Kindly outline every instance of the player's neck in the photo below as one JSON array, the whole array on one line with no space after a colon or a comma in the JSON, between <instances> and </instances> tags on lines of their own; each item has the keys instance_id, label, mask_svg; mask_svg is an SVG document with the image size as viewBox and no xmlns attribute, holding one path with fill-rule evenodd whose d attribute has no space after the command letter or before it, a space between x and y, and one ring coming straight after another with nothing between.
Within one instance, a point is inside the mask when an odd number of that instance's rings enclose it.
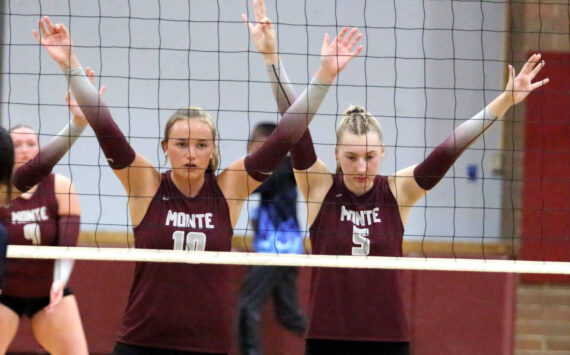
<instances>
[{"instance_id":1,"label":"player's neck","mask_svg":"<svg viewBox=\"0 0 570 355\"><path fill-rule=\"evenodd\" d=\"M193 176L190 174L182 176L182 174L177 174L173 171L171 175L174 184L182 194L188 197L193 197L197 196L201 189L204 184L205 178L205 174L197 174L197 176Z\"/></svg>"},{"instance_id":2,"label":"player's neck","mask_svg":"<svg viewBox=\"0 0 570 355\"><path fill-rule=\"evenodd\" d=\"M343 175L343 181L347 189L355 195L357 196L361 196L365 194L373 188L374 184L374 179L368 179L364 184L362 183L353 181L353 179L347 178Z\"/></svg>"}]
</instances>

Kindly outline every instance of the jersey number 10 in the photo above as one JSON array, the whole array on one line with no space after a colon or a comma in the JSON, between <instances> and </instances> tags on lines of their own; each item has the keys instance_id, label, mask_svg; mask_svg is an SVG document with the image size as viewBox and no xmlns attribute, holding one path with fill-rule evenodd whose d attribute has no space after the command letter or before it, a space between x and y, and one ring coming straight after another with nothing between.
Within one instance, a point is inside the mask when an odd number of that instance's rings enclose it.
<instances>
[{"instance_id":1,"label":"jersey number 10","mask_svg":"<svg viewBox=\"0 0 570 355\"><path fill-rule=\"evenodd\" d=\"M199 232L190 232L186 234L182 231L175 231L172 237L174 241L173 250L200 251L204 251L206 246L206 237L205 233Z\"/></svg>"}]
</instances>

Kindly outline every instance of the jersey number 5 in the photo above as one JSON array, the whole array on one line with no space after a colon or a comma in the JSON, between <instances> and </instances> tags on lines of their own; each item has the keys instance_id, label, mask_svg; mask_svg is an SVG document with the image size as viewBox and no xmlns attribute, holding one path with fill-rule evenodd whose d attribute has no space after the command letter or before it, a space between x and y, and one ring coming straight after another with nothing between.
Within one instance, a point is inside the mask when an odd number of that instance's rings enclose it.
<instances>
[{"instance_id":1,"label":"jersey number 5","mask_svg":"<svg viewBox=\"0 0 570 355\"><path fill-rule=\"evenodd\" d=\"M205 233L199 232L190 232L185 235L183 231L177 231L173 233L174 246L173 249L176 250L199 251L204 251L206 244L206 237Z\"/></svg>"},{"instance_id":2,"label":"jersey number 5","mask_svg":"<svg viewBox=\"0 0 570 355\"><path fill-rule=\"evenodd\" d=\"M362 229L355 226L353 226L353 233L352 240L354 244L359 245L356 247L352 247L352 255L369 255L370 251L370 239L368 238L369 234L369 229L367 228Z\"/></svg>"}]
</instances>

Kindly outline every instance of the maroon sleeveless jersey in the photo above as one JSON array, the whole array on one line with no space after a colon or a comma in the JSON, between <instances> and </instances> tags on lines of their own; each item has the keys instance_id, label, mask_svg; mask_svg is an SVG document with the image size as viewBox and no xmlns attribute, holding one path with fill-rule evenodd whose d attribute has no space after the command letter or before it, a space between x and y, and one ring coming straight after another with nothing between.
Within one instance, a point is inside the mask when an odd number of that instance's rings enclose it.
<instances>
[{"instance_id":1,"label":"maroon sleeveless jersey","mask_svg":"<svg viewBox=\"0 0 570 355\"><path fill-rule=\"evenodd\" d=\"M18 198L13 201L6 207L0 208L0 219L9 233L9 244L16 245L30 245L53 246L58 245L58 204L55 194L55 175L51 174L40 182L30 199ZM5 266L5 287L2 294L18 297L48 297L53 279L54 260L16 259L7 259Z\"/></svg>"},{"instance_id":2,"label":"maroon sleeveless jersey","mask_svg":"<svg viewBox=\"0 0 570 355\"><path fill-rule=\"evenodd\" d=\"M201 265L170 263L154 263L140 262L136 264L134 280L123 320L119 330L119 341L133 345L201 352L229 352L232 333L232 315L228 266L218 265ZM174 184L169 171L162 174L160 187L153 199L142 221L134 230L136 248L211 251L231 251L232 229L228 206L213 174L206 172L204 184L197 196L190 198L182 194Z\"/></svg>"},{"instance_id":3,"label":"maroon sleeveless jersey","mask_svg":"<svg viewBox=\"0 0 570 355\"><path fill-rule=\"evenodd\" d=\"M311 276L311 284L309 306L309 320L306 338L357 341L379 341L396 342L409 341L407 321L404 309L401 287L401 270L321 268L313 268ZM332 186L325 198L318 214L310 229L310 236L313 254L344 255L402 256L403 227L397 203L391 191L386 177L375 176L372 189L361 196L357 196L347 189L341 175L336 175Z\"/></svg>"}]
</instances>

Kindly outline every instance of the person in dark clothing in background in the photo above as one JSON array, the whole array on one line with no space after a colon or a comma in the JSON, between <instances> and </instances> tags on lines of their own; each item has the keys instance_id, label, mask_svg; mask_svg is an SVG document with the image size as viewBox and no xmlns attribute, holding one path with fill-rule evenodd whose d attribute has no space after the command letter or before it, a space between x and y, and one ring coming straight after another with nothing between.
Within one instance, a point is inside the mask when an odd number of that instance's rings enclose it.
<instances>
[{"instance_id":1,"label":"person in dark clothing in background","mask_svg":"<svg viewBox=\"0 0 570 355\"><path fill-rule=\"evenodd\" d=\"M240 304L238 329L241 352L248 355L262 354L259 337L260 317L261 308L268 298L273 297L277 319L284 327L299 335L304 334L306 321L298 300L296 282L299 271L294 267L266 266L252 266L247 270L243 283L240 295ZM255 232L253 243L253 248L256 252L265 253L303 253L303 240L297 218L297 188L289 157L286 157L270 177L255 191L261 195L260 204L249 219ZM248 146L248 153L254 152L271 134L276 127L274 123L260 123L254 128Z\"/></svg>"}]
</instances>

